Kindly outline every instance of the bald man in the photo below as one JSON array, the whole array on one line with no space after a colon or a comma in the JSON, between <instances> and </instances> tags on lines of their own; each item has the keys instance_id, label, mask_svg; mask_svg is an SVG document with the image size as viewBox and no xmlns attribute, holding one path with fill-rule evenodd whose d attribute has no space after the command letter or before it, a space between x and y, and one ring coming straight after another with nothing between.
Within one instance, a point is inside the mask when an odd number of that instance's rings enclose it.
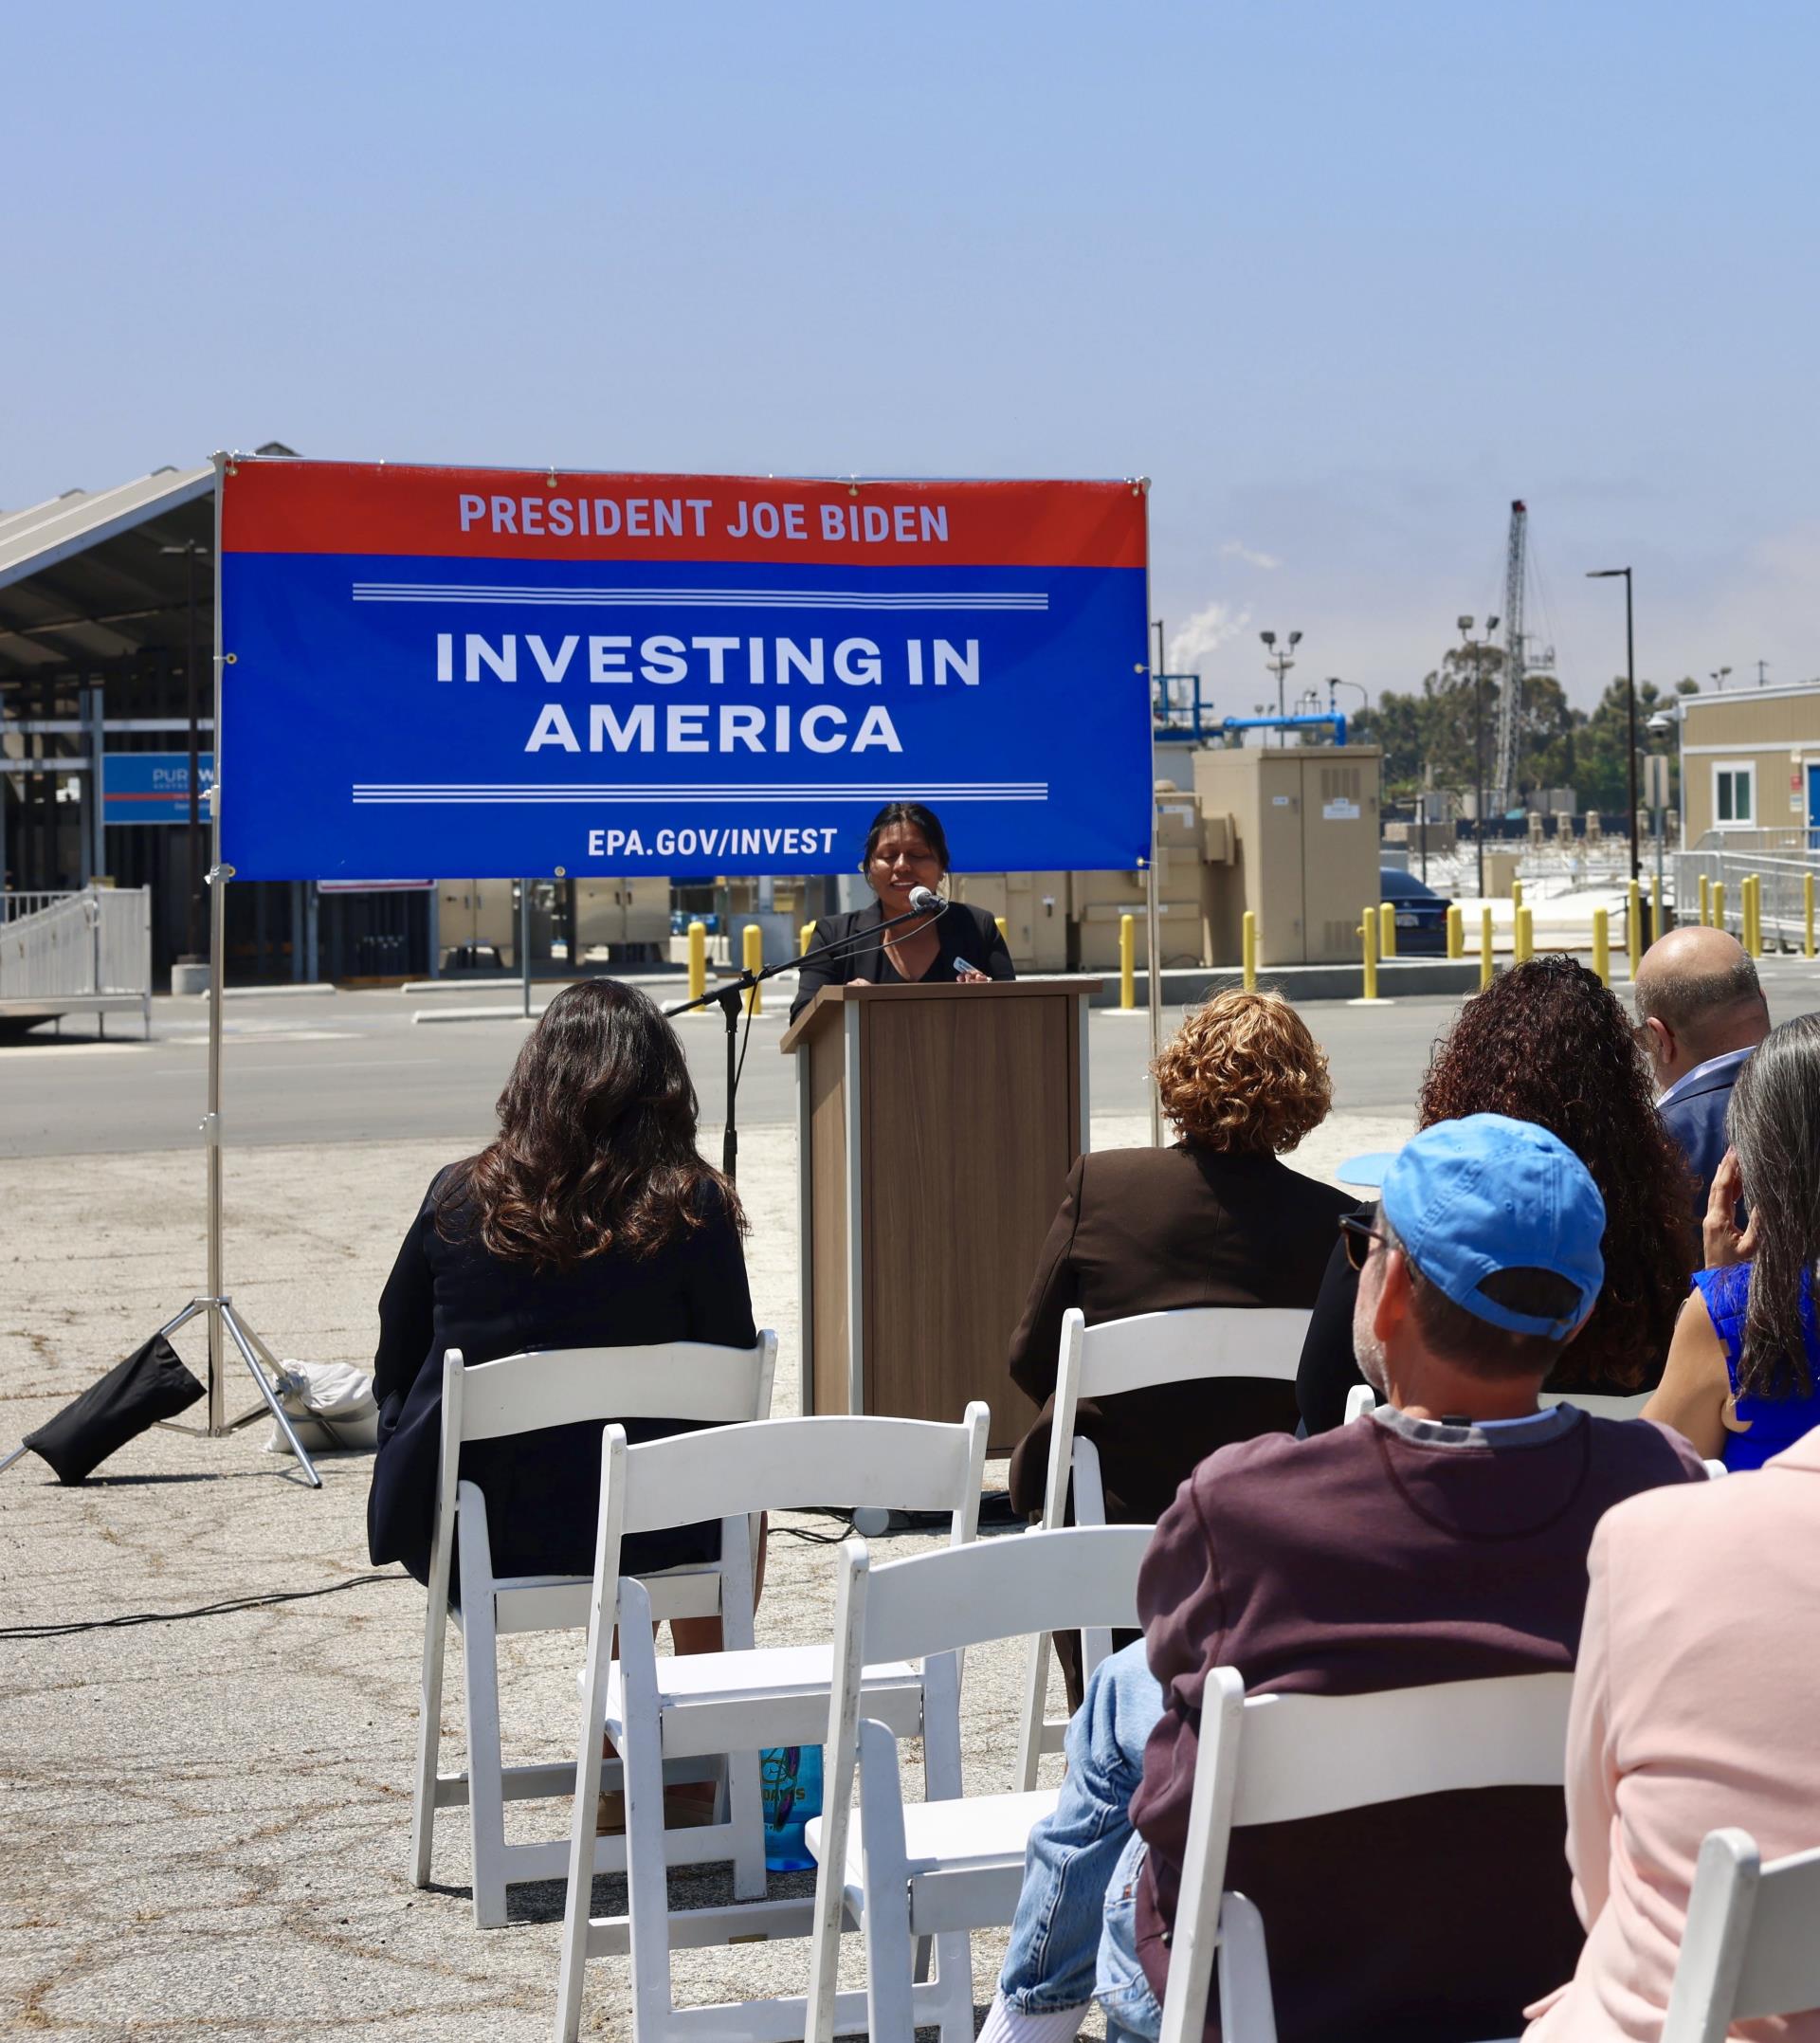
<instances>
[{"instance_id":1,"label":"bald man","mask_svg":"<svg viewBox=\"0 0 1820 2043\"><path fill-rule=\"evenodd\" d=\"M1738 941L1722 929L1690 924L1671 931L1651 946L1641 960L1633 994L1641 1033L1660 1087L1659 1112L1685 1155L1697 1181L1696 1223L1704 1213L1711 1182L1727 1148L1726 1115L1733 1085L1744 1062L1771 1030L1769 1012L1754 963Z\"/></svg>"}]
</instances>

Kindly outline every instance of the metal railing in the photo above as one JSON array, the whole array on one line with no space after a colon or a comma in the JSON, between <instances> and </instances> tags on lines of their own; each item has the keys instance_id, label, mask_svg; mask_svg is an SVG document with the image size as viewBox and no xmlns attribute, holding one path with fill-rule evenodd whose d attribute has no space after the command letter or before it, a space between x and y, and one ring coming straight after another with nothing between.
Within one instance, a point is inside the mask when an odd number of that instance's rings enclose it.
<instances>
[{"instance_id":1,"label":"metal railing","mask_svg":"<svg viewBox=\"0 0 1820 2043\"><path fill-rule=\"evenodd\" d=\"M0 1001L127 995L147 999L151 992L152 946L150 889L87 888L74 894L0 894Z\"/></svg>"},{"instance_id":2,"label":"metal railing","mask_svg":"<svg viewBox=\"0 0 1820 2043\"><path fill-rule=\"evenodd\" d=\"M1697 849L1677 853L1674 859L1676 909L1681 921L1694 921L1702 904L1702 879L1725 889L1724 917L1726 926L1741 936L1745 880L1754 876L1760 882L1758 915L1761 936L1778 949L1800 951L1806 940L1806 884L1811 876L1820 881L1820 851L1806 848L1807 830L1735 833L1749 837L1795 837L1799 846L1779 850L1736 845L1734 832L1707 833Z\"/></svg>"}]
</instances>

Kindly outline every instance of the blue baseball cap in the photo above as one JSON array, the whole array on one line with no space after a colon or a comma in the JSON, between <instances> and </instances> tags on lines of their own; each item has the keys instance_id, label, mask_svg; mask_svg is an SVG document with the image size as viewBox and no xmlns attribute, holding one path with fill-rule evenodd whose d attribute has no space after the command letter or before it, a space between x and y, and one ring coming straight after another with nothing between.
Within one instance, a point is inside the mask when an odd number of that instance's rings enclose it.
<instances>
[{"instance_id":1,"label":"blue baseball cap","mask_svg":"<svg viewBox=\"0 0 1820 2043\"><path fill-rule=\"evenodd\" d=\"M1493 1113L1432 1123L1385 1162L1380 1177L1382 1211L1419 1273L1465 1310L1507 1331L1561 1340L1584 1320L1595 1302L1605 1275L1601 1246L1607 1217L1603 1198L1582 1162L1558 1138L1538 1125ZM1578 1300L1573 1311L1554 1321L1519 1312L1487 1296L1480 1287L1486 1278L1502 1271L1532 1268L1549 1271L1574 1286Z\"/></svg>"}]
</instances>

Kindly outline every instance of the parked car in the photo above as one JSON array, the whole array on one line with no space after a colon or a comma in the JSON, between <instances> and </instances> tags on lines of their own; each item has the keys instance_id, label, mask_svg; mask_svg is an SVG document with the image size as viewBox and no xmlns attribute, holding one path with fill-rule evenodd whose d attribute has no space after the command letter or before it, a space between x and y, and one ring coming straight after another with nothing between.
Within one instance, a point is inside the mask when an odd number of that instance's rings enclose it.
<instances>
[{"instance_id":1,"label":"parked car","mask_svg":"<svg viewBox=\"0 0 1820 2043\"><path fill-rule=\"evenodd\" d=\"M1412 873L1392 866L1380 867L1380 899L1393 905L1398 953L1445 955L1447 942L1447 912L1451 903Z\"/></svg>"}]
</instances>

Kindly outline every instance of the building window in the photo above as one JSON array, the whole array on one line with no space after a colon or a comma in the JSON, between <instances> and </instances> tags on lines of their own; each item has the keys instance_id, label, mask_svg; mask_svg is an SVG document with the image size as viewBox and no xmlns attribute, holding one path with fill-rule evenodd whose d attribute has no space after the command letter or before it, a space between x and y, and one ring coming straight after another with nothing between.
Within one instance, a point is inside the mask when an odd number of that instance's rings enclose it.
<instances>
[{"instance_id":1,"label":"building window","mask_svg":"<svg viewBox=\"0 0 1820 2043\"><path fill-rule=\"evenodd\" d=\"M1756 768L1753 762L1720 761L1714 764L1714 817L1716 828L1748 827L1756 822L1755 782Z\"/></svg>"}]
</instances>

